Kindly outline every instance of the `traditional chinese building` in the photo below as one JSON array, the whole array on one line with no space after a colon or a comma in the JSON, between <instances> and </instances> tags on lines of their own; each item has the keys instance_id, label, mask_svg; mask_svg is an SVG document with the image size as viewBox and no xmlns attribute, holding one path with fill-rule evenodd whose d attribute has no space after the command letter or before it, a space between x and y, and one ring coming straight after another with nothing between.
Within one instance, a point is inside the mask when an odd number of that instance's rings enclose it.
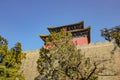
<instances>
[{"instance_id":1,"label":"traditional chinese building","mask_svg":"<svg viewBox=\"0 0 120 80\"><path fill-rule=\"evenodd\" d=\"M79 22L71 24L61 26L53 27L47 27L47 28L51 34L51 32L60 32L61 28L62 29L68 32L71 32L72 36L72 43L76 45L78 45L89 44L91 40L90 37L90 31L91 27L89 26L85 28L84 27L84 21L80 21L82 22ZM47 34L40 34L41 39L45 42L46 37L50 36Z\"/></svg>"}]
</instances>

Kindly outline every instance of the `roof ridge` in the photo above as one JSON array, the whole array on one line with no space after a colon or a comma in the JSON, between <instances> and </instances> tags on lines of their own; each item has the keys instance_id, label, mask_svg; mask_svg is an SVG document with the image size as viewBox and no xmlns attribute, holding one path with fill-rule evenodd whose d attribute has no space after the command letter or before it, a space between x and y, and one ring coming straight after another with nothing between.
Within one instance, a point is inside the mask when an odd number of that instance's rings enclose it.
<instances>
[{"instance_id":1,"label":"roof ridge","mask_svg":"<svg viewBox=\"0 0 120 80\"><path fill-rule=\"evenodd\" d=\"M69 26L77 24L83 23L84 26L84 21L82 19L82 21L70 24L59 26L51 26L47 27L47 29L56 28L60 28L65 26Z\"/></svg>"}]
</instances>

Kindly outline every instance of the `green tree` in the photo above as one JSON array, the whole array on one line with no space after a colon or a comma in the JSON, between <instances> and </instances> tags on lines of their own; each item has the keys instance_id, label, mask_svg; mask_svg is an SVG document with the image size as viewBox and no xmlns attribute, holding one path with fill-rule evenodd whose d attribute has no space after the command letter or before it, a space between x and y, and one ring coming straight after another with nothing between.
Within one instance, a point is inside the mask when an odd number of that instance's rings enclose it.
<instances>
[{"instance_id":1,"label":"green tree","mask_svg":"<svg viewBox=\"0 0 120 80\"><path fill-rule=\"evenodd\" d=\"M101 30L101 34L105 39L109 41L114 40L116 44L120 47L120 26L116 26L110 29L105 28Z\"/></svg>"},{"instance_id":2,"label":"green tree","mask_svg":"<svg viewBox=\"0 0 120 80\"><path fill-rule=\"evenodd\" d=\"M97 79L97 75L95 73L97 70L97 64L91 61L90 58L85 58L85 56L81 54L80 50L76 48L76 46L72 44L71 43L72 35L69 33L65 32L62 30L61 32L57 33L51 33L47 39L46 40L46 44L52 43L54 45L49 49L42 48L41 47L40 52L39 58L37 62L38 66L38 70L40 74L39 76L34 79L37 80L43 80L41 79L46 80L44 79L51 80L95 80Z\"/></svg>"},{"instance_id":3,"label":"green tree","mask_svg":"<svg viewBox=\"0 0 120 80\"><path fill-rule=\"evenodd\" d=\"M21 46L22 48L21 43L17 42L19 43L16 43L14 47L9 50L8 49L8 41L4 38L1 36L0 37L0 80L16 80L18 78L20 80L24 80L24 78L22 74L23 73L20 73L18 72L20 68L21 62L21 61L25 56L26 55L22 53L22 51Z\"/></svg>"}]
</instances>

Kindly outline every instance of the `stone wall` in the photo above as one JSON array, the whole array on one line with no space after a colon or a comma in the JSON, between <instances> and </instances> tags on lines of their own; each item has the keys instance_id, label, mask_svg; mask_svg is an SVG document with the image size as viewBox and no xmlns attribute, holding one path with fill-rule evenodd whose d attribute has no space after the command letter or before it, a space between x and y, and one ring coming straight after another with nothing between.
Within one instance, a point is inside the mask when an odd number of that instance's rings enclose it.
<instances>
[{"instance_id":1,"label":"stone wall","mask_svg":"<svg viewBox=\"0 0 120 80\"><path fill-rule=\"evenodd\" d=\"M104 42L91 43L88 45L79 46L78 44L77 48L80 49L81 49L81 53L85 55L85 57L90 57L92 61L97 62L101 62L99 66L98 65L99 69L101 67L107 68L106 69L102 71L103 72L99 74L99 80L120 80L120 61L119 63L120 59L120 48L117 47L115 51L114 50L114 54L113 51L115 47L115 46L111 41L111 43L106 41Z\"/></svg>"},{"instance_id":2,"label":"stone wall","mask_svg":"<svg viewBox=\"0 0 120 80\"><path fill-rule=\"evenodd\" d=\"M115 53L110 53L112 52L114 48L114 44L106 41L104 42L90 43L89 45L77 46L78 49L81 49L81 53L85 55L86 57L90 57L92 59L90 60L97 61L103 61L108 60L108 61L101 64L100 66L105 66L103 67L107 68L107 70L103 70L103 74L100 74L99 76L99 80L120 80L120 61L119 63L120 59L120 50L118 47L115 51ZM21 67L21 70L23 70L24 75L26 79L27 80L34 80L34 79L39 73L37 71L37 64L36 62L39 57L39 50L31 50L27 51L23 51L26 53L26 59L23 60L23 63Z\"/></svg>"},{"instance_id":3,"label":"stone wall","mask_svg":"<svg viewBox=\"0 0 120 80\"><path fill-rule=\"evenodd\" d=\"M37 70L37 63L36 63L39 57L39 50L30 50L28 51L24 51L25 54L26 52L26 60L25 58L22 62L21 68L21 72L22 70L25 77L25 80L34 80L34 78L38 75L39 75L38 71Z\"/></svg>"}]
</instances>

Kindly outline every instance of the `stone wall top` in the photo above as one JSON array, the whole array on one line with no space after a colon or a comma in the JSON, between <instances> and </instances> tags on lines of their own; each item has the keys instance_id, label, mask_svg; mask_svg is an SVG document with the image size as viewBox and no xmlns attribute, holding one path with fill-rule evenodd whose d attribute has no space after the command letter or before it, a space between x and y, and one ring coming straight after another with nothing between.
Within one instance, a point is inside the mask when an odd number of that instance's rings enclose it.
<instances>
[{"instance_id":1,"label":"stone wall top","mask_svg":"<svg viewBox=\"0 0 120 80\"><path fill-rule=\"evenodd\" d=\"M109 46L114 46L114 43L112 42L106 41L102 42L98 41L99 42L87 44L81 45L77 45L78 50L79 49L89 48L93 48L96 47L94 48L98 47Z\"/></svg>"}]
</instances>

